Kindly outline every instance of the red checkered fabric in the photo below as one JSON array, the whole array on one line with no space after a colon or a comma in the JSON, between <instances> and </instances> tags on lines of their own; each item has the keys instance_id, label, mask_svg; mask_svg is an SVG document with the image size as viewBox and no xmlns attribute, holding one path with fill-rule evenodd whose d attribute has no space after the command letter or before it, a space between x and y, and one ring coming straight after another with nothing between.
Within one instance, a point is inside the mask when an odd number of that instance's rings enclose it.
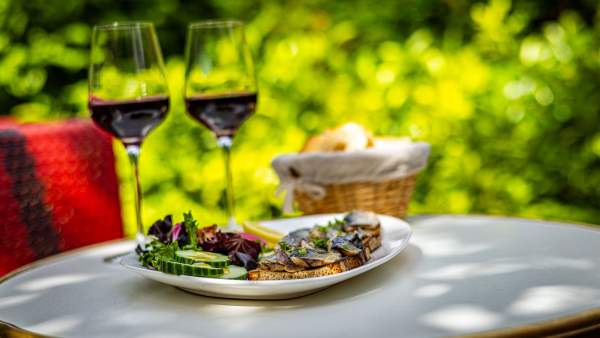
<instances>
[{"instance_id":1,"label":"red checkered fabric","mask_svg":"<svg viewBox=\"0 0 600 338\"><path fill-rule=\"evenodd\" d=\"M0 276L26 263L59 252L91 244L123 237L123 233L112 143L110 137L96 129L89 120L72 120L55 123L19 125L10 120L0 120Z\"/></svg>"}]
</instances>

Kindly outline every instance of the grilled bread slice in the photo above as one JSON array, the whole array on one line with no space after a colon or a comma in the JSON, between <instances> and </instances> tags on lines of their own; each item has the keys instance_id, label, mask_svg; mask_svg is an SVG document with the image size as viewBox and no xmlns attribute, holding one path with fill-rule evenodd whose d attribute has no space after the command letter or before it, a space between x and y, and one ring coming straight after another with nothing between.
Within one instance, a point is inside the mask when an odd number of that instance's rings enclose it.
<instances>
[{"instance_id":1,"label":"grilled bread slice","mask_svg":"<svg viewBox=\"0 0 600 338\"><path fill-rule=\"evenodd\" d=\"M369 236L363 240L364 249L361 253L355 256L351 256L345 257L341 260L321 267L294 272L280 271L274 271L263 269L256 269L248 272L248 278L251 280L281 280L298 279L318 277L335 274L350 270L365 264L370 258L372 252L381 246L381 236Z\"/></svg>"},{"instance_id":2,"label":"grilled bread slice","mask_svg":"<svg viewBox=\"0 0 600 338\"><path fill-rule=\"evenodd\" d=\"M248 272L248 279L253 280L279 280L300 279L318 277L340 273L355 268L364 264L367 260L366 255L362 253L355 256L348 256L338 261L321 267L294 272L278 271L259 269L252 270Z\"/></svg>"}]
</instances>

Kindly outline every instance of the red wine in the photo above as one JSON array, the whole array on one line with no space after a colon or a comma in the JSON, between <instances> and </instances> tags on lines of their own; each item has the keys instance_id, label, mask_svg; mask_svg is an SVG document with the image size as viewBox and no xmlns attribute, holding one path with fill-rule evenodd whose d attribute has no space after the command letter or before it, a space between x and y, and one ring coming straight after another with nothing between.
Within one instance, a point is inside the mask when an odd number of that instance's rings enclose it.
<instances>
[{"instance_id":1,"label":"red wine","mask_svg":"<svg viewBox=\"0 0 600 338\"><path fill-rule=\"evenodd\" d=\"M146 135L165 118L169 107L169 101L168 97L152 97L139 100L106 101L92 98L89 102L89 108L92 113L92 118L96 124L104 130L110 133L122 141L125 145L140 144Z\"/></svg>"},{"instance_id":2,"label":"red wine","mask_svg":"<svg viewBox=\"0 0 600 338\"><path fill-rule=\"evenodd\" d=\"M237 93L233 94L213 95L191 97L186 99L186 107L189 114L215 133L217 137L226 136L233 136L244 121L255 111L257 98L257 93Z\"/></svg>"}]
</instances>

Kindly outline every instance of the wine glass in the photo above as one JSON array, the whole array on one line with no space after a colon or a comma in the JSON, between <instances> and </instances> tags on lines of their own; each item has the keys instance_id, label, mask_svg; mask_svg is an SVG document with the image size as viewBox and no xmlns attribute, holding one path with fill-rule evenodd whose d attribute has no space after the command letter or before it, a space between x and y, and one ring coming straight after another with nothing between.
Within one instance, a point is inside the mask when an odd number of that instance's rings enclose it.
<instances>
[{"instance_id":1,"label":"wine glass","mask_svg":"<svg viewBox=\"0 0 600 338\"><path fill-rule=\"evenodd\" d=\"M97 126L116 137L124 145L132 166L135 183L135 207L137 231L136 236L137 243L143 248L145 240L141 214L141 192L138 165L141 144L148 133L165 119L169 106L169 95L160 46L152 23L142 22L131 22L94 26L91 45L91 61L89 71L89 109L93 120Z\"/></svg>"},{"instance_id":2,"label":"wine glass","mask_svg":"<svg viewBox=\"0 0 600 338\"><path fill-rule=\"evenodd\" d=\"M212 131L216 137L218 144L223 150L225 163L226 185L226 210L229 230L239 230L234 215L234 195L230 160L230 156L233 139L238 129L242 124L256 110L257 88L251 55L245 40L243 23L239 21L227 20L225 21L206 21L189 24L186 47L185 99L187 112L195 119Z\"/></svg>"}]
</instances>

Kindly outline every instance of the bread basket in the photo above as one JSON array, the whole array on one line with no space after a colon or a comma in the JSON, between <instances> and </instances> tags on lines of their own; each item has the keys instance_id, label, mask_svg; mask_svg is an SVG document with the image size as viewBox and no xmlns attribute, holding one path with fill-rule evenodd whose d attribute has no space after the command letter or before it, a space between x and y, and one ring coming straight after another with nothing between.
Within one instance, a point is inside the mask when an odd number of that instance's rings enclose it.
<instances>
[{"instance_id":1,"label":"bread basket","mask_svg":"<svg viewBox=\"0 0 600 338\"><path fill-rule=\"evenodd\" d=\"M415 184L417 175L426 165L430 149L427 143L402 142L382 149L369 149L350 152L309 153L289 154L279 156L273 160L272 164L281 181L280 190L287 190L284 208L286 212L293 211L294 200L299 210L306 214L335 213L358 209L405 218Z\"/></svg>"},{"instance_id":2,"label":"bread basket","mask_svg":"<svg viewBox=\"0 0 600 338\"><path fill-rule=\"evenodd\" d=\"M294 190L294 198L298 205L299 210L306 214L332 213L343 212L356 209L372 211L378 213L404 218L406 215L416 180L416 175L412 175L407 177L398 179L387 180L379 182L358 182L342 184L330 184L325 186L326 192L324 197L320 199L315 199L305 192Z\"/></svg>"}]
</instances>

